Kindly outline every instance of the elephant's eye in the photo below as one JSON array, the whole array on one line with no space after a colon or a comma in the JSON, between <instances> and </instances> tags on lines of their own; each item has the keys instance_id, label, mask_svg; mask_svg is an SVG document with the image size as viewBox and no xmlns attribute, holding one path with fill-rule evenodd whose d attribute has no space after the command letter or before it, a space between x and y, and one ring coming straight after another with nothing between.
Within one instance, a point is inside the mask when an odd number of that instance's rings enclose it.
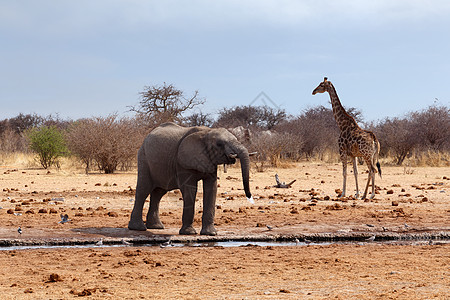
<instances>
[{"instance_id":1,"label":"elephant's eye","mask_svg":"<svg viewBox=\"0 0 450 300\"><path fill-rule=\"evenodd\" d=\"M217 141L216 144L218 147L224 147L224 142L222 141Z\"/></svg>"}]
</instances>

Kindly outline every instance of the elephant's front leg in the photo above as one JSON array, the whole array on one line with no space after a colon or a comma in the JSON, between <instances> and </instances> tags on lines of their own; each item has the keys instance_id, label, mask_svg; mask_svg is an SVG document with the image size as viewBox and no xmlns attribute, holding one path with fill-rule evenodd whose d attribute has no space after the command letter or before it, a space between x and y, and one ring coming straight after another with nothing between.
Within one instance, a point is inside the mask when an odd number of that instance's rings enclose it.
<instances>
[{"instance_id":1,"label":"elephant's front leg","mask_svg":"<svg viewBox=\"0 0 450 300\"><path fill-rule=\"evenodd\" d=\"M180 189L182 193L183 199L182 227L179 232L179 234L188 235L192 235L197 234L196 230L191 226L193 225L195 210L195 201L197 190L197 180L195 180L188 178Z\"/></svg>"},{"instance_id":2,"label":"elephant's front leg","mask_svg":"<svg viewBox=\"0 0 450 300\"><path fill-rule=\"evenodd\" d=\"M217 190L217 174L215 173L203 179L203 206L202 225L202 229L200 234L205 235L217 235L217 232L214 226L215 209Z\"/></svg>"},{"instance_id":3,"label":"elephant's front leg","mask_svg":"<svg viewBox=\"0 0 450 300\"><path fill-rule=\"evenodd\" d=\"M144 204L147 197L150 194L151 188L147 181L149 177L146 177L139 173L138 180L136 190L135 201L128 226L129 230L138 230L143 231L147 230L147 228L143 221L142 217L143 209Z\"/></svg>"},{"instance_id":4,"label":"elephant's front leg","mask_svg":"<svg viewBox=\"0 0 450 300\"><path fill-rule=\"evenodd\" d=\"M146 220L146 227L149 229L164 229L164 226L160 220L159 215L159 206L161 198L166 194L166 190L165 190L158 188L154 190L153 190L151 194L150 201L149 209Z\"/></svg>"}]
</instances>

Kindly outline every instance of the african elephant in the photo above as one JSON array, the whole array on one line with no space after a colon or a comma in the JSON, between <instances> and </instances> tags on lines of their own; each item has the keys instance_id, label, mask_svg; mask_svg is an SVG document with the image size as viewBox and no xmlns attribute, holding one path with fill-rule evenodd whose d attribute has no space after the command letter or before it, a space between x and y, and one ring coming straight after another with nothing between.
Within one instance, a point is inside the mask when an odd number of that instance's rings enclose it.
<instances>
[{"instance_id":1,"label":"african elephant","mask_svg":"<svg viewBox=\"0 0 450 300\"><path fill-rule=\"evenodd\" d=\"M236 158L240 158L244 190L247 197L251 199L249 184L249 173L250 163L248 150L237 141L236 137L224 128L213 129L205 127L182 127L172 123L165 123L151 131L144 141L138 152L138 175L135 202L128 226L130 230L164 229L159 217L159 206L161 197L171 190L180 188L183 198L182 227L178 233L188 235L197 233L193 227L195 202L198 181L203 180L203 203L202 226L200 234L207 235L217 235L214 225L215 207L217 188L217 165L224 164L235 164ZM144 202L150 193L150 200L149 210L144 224L142 217Z\"/></svg>"}]
</instances>

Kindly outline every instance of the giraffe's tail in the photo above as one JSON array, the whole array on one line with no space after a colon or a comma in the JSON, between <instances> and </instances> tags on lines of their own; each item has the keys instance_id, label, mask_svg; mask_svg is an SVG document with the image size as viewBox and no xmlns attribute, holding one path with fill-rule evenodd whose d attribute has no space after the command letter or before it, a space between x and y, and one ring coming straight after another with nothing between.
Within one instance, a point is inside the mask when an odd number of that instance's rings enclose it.
<instances>
[{"instance_id":1,"label":"giraffe's tail","mask_svg":"<svg viewBox=\"0 0 450 300\"><path fill-rule=\"evenodd\" d=\"M379 176L382 178L382 175L381 166L379 162L379 160L380 144L379 142L373 133L372 134L374 138L375 148L376 146L376 151L374 157L374 163L376 160L376 164Z\"/></svg>"},{"instance_id":2,"label":"giraffe's tail","mask_svg":"<svg viewBox=\"0 0 450 300\"><path fill-rule=\"evenodd\" d=\"M380 178L382 178L382 176L381 167L379 162L378 160L376 164Z\"/></svg>"}]
</instances>

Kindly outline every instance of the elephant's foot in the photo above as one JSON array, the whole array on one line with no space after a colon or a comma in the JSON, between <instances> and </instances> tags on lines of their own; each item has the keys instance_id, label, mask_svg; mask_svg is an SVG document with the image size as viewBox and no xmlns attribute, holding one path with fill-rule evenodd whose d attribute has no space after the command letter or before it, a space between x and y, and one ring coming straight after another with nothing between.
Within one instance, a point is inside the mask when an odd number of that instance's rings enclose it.
<instances>
[{"instance_id":1,"label":"elephant's foot","mask_svg":"<svg viewBox=\"0 0 450 300\"><path fill-rule=\"evenodd\" d=\"M202 235L208 235L213 236L217 235L217 232L214 226L213 225L210 225L202 227L202 229L200 233Z\"/></svg>"},{"instance_id":2,"label":"elephant's foot","mask_svg":"<svg viewBox=\"0 0 450 300\"><path fill-rule=\"evenodd\" d=\"M147 221L146 223L146 227L149 229L164 229L164 226L161 221L157 220L159 221Z\"/></svg>"},{"instance_id":3,"label":"elephant's foot","mask_svg":"<svg viewBox=\"0 0 450 300\"><path fill-rule=\"evenodd\" d=\"M143 221L141 219L140 223L139 221L135 221L131 220L130 221L128 225L128 229L132 230L145 231L147 230L147 228Z\"/></svg>"},{"instance_id":4,"label":"elephant's foot","mask_svg":"<svg viewBox=\"0 0 450 300\"><path fill-rule=\"evenodd\" d=\"M193 235L197 234L196 230L191 226L184 227L184 226L180 229L179 234L182 235Z\"/></svg>"}]
</instances>

